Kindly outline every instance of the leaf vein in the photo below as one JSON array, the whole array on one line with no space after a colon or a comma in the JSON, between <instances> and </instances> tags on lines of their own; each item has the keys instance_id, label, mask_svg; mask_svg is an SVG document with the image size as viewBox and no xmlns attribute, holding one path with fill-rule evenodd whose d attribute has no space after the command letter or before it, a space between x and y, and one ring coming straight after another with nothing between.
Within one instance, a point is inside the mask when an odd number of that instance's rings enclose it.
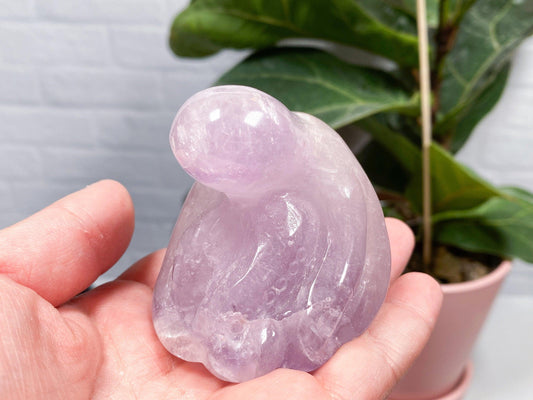
<instances>
[{"instance_id":1,"label":"leaf vein","mask_svg":"<svg viewBox=\"0 0 533 400\"><path fill-rule=\"evenodd\" d=\"M218 8L215 7L210 9L213 13L217 13L223 15L227 15L240 18L249 21L254 22L258 22L263 24L281 27L287 29L296 33L301 36L306 36L313 37L314 35L306 31L299 28L288 20L284 21L274 18L269 17L264 15L256 15L239 10L234 9L222 8L220 7Z\"/></svg>"},{"instance_id":2,"label":"leaf vein","mask_svg":"<svg viewBox=\"0 0 533 400\"><path fill-rule=\"evenodd\" d=\"M503 19L505 15L507 15L510 10L512 6L512 2L508 2L507 6L501 9L499 13L495 15L493 19L489 23L489 37L490 35L492 45L495 50L500 50L501 45L497 38L496 29L497 24Z\"/></svg>"},{"instance_id":3,"label":"leaf vein","mask_svg":"<svg viewBox=\"0 0 533 400\"><path fill-rule=\"evenodd\" d=\"M254 78L267 79L282 79L290 81L303 82L314 84L318 85L337 93L340 94L356 103L360 103L362 100L361 98L348 91L344 90L321 79L319 77L315 78L300 76L296 76L279 73L258 73L254 74ZM250 76L239 77L239 75L234 75L233 78L237 79L241 78L250 79Z\"/></svg>"}]
</instances>

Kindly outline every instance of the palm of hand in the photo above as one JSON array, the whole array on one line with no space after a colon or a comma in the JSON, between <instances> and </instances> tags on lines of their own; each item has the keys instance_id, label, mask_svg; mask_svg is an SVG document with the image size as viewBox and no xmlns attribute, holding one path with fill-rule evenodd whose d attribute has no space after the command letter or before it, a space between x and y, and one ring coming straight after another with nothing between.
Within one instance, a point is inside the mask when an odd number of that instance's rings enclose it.
<instances>
[{"instance_id":1,"label":"palm of hand","mask_svg":"<svg viewBox=\"0 0 533 400\"><path fill-rule=\"evenodd\" d=\"M151 254L133 266L117 280L77 297L71 298L115 263L127 246L133 230L133 209L127 192L115 182L98 183L65 198L27 220L0 232L0 371L0 397L8 399L233 399L383 399L427 340L440 306L440 291L434 281L420 274L409 274L396 279L409 257L413 244L412 236L403 224L394 220L387 221L391 241L393 265L392 284L385 304L367 332L341 348L330 361L312 374L280 369L260 378L238 385L221 382L199 364L187 363L169 354L158 341L151 322L152 289L162 260L163 251Z\"/></svg>"}]
</instances>

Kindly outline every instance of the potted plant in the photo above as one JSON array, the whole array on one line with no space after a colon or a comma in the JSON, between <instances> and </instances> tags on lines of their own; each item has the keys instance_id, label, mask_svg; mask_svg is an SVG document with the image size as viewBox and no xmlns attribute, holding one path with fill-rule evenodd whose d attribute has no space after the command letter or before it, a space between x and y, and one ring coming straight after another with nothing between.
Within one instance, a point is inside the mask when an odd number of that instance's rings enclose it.
<instances>
[{"instance_id":1,"label":"potted plant","mask_svg":"<svg viewBox=\"0 0 533 400\"><path fill-rule=\"evenodd\" d=\"M222 76L216 84L241 84L255 87L276 97L293 110L313 114L341 132L371 179L382 202L385 214L401 218L413 228L419 242L408 269L425 271L441 281L445 296L443 308L436 330L418 362L392 395L398 398L436 398L445 394L459 398L468 380L468 355L499 286L511 266L507 260L516 257L533 263L533 194L519 188L495 187L458 162L453 156L468 139L473 129L497 102L505 86L513 50L533 31L533 0L426 0L432 97L431 116L434 127L434 139L428 147L429 168L422 169L419 75L415 0L328 0L304 1L194 0L176 18L170 31L170 48L181 57L205 57L225 48L254 49L254 53ZM430 218L423 224L423 171L429 171L431 179ZM360 129L370 134L361 141ZM422 362L436 363L436 371Z\"/></svg>"}]
</instances>

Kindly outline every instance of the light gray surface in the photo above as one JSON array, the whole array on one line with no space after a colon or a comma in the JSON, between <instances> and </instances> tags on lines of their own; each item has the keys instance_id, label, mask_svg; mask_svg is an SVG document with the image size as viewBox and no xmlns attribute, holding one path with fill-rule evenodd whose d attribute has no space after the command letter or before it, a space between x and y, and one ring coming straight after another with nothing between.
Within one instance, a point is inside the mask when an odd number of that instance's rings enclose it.
<instances>
[{"instance_id":1,"label":"light gray surface","mask_svg":"<svg viewBox=\"0 0 533 400\"><path fill-rule=\"evenodd\" d=\"M526 400L533 399L533 297L524 295L500 295L496 300L472 355L474 366L474 372L471 385L463 400Z\"/></svg>"}]
</instances>

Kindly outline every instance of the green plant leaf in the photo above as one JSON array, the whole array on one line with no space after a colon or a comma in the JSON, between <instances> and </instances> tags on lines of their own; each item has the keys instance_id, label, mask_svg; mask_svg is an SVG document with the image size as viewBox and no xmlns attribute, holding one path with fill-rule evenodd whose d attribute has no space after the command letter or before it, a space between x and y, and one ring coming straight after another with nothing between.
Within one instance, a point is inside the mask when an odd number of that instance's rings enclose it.
<instances>
[{"instance_id":1,"label":"green plant leaf","mask_svg":"<svg viewBox=\"0 0 533 400\"><path fill-rule=\"evenodd\" d=\"M476 207L492 197L501 195L499 191L472 171L455 160L452 155L436 143L432 143L430 150L432 193L432 208L434 213L442 212L448 210L461 210ZM386 126L380 116L374 116L357 123L372 135L400 164L410 175L410 182L404 194L409 200L416 211L420 212L422 207L422 193L421 152L419 148L403 135L393 131Z\"/></svg>"},{"instance_id":2,"label":"green plant leaf","mask_svg":"<svg viewBox=\"0 0 533 400\"><path fill-rule=\"evenodd\" d=\"M515 187L503 187L498 189L500 189L500 190L504 195L513 197L530 203L533 204L533 193L530 192L524 189Z\"/></svg>"},{"instance_id":3,"label":"green plant leaf","mask_svg":"<svg viewBox=\"0 0 533 400\"><path fill-rule=\"evenodd\" d=\"M386 123L383 115L377 115L357 122L358 125L372 136L399 164L409 175L411 180L415 175L420 173L421 163L421 154L420 149L405 137L389 128Z\"/></svg>"},{"instance_id":4,"label":"green plant leaf","mask_svg":"<svg viewBox=\"0 0 533 400\"><path fill-rule=\"evenodd\" d=\"M418 110L418 96L412 96L406 92L396 80L384 72L349 64L323 51L306 48L276 48L256 53L226 73L218 80L217 84L237 84L255 87L272 95L284 103L289 109L313 114L335 128L341 127L360 119L379 112L394 110L417 114Z\"/></svg>"},{"instance_id":5,"label":"green plant leaf","mask_svg":"<svg viewBox=\"0 0 533 400\"><path fill-rule=\"evenodd\" d=\"M533 263L533 194L525 190L517 188L495 188L453 158L450 153L433 143L431 147L431 173L433 204L434 241L458 247L466 250L510 257L518 257ZM421 154L419 148L408 139L400 134L389 129L379 116L373 116L356 123L372 134L373 138L389 152L410 176L410 183L405 194L415 208L421 210Z\"/></svg>"},{"instance_id":6,"label":"green plant leaf","mask_svg":"<svg viewBox=\"0 0 533 400\"><path fill-rule=\"evenodd\" d=\"M403 193L407 187L409 176L404 170L397 160L380 144L376 141L372 139L356 156L373 185L378 188L382 188L395 193Z\"/></svg>"},{"instance_id":7,"label":"green plant leaf","mask_svg":"<svg viewBox=\"0 0 533 400\"><path fill-rule=\"evenodd\" d=\"M245 48L260 49L272 46L285 38L302 38L321 39L358 47L391 59L402 65L417 66L417 40L412 22L405 15L383 3L367 0L315 0L311 2L303 0L196 0L177 16L171 28L170 37L170 47L178 56L199 57L213 54L223 48Z\"/></svg>"},{"instance_id":8,"label":"green plant leaf","mask_svg":"<svg viewBox=\"0 0 533 400\"><path fill-rule=\"evenodd\" d=\"M443 20L449 25L454 25L460 22L464 15L469 9L477 0L443 0Z\"/></svg>"},{"instance_id":9,"label":"green plant leaf","mask_svg":"<svg viewBox=\"0 0 533 400\"><path fill-rule=\"evenodd\" d=\"M476 174L471 170L454 159L453 156L436 143L432 143L430 150L432 205L432 212L437 213L449 210L462 210L471 208L479 205L494 196L500 195L498 189L494 187ZM420 172L415 175L411 181L406 191L406 196L419 211L422 207L422 178Z\"/></svg>"},{"instance_id":10,"label":"green plant leaf","mask_svg":"<svg viewBox=\"0 0 533 400\"><path fill-rule=\"evenodd\" d=\"M516 198L493 197L477 207L467 210L445 212L434 216L435 230L434 229L435 240L442 243L455 246L466 250L510 257L518 257L528 262L533 262L533 203Z\"/></svg>"},{"instance_id":11,"label":"green plant leaf","mask_svg":"<svg viewBox=\"0 0 533 400\"><path fill-rule=\"evenodd\" d=\"M416 0L383 0L391 6L408 14L413 18L416 18ZM429 27L434 28L438 26L439 20L439 0L426 0L427 18Z\"/></svg>"},{"instance_id":12,"label":"green plant leaf","mask_svg":"<svg viewBox=\"0 0 533 400\"><path fill-rule=\"evenodd\" d=\"M376 20L382 24L396 31L407 33L417 36L417 29L415 20L404 10L400 8L392 6L388 0L334 0L341 11L345 11L347 13L351 13L350 8L352 8L354 3L358 3L359 7ZM429 0L429 2L434 2L439 0ZM357 23L355 19L352 22Z\"/></svg>"},{"instance_id":13,"label":"green plant leaf","mask_svg":"<svg viewBox=\"0 0 533 400\"><path fill-rule=\"evenodd\" d=\"M439 91L438 99L439 109L435 131L436 135L446 135L453 131L463 116L463 111L469 107L494 81L501 78L500 72L506 65L513 51L521 42L525 38L533 32L533 0L478 0L466 13L459 27L454 47L445 58L441 77L442 81ZM465 140L463 136L457 143ZM486 106L484 110L489 111Z\"/></svg>"},{"instance_id":14,"label":"green plant leaf","mask_svg":"<svg viewBox=\"0 0 533 400\"><path fill-rule=\"evenodd\" d=\"M480 95L458 113L455 125L451 127L449 132L450 140L450 151L453 153L457 152L465 143L476 126L483 118L494 106L498 101L502 94L506 84L510 69L510 63L508 63L498 74L493 82L488 85Z\"/></svg>"}]
</instances>

